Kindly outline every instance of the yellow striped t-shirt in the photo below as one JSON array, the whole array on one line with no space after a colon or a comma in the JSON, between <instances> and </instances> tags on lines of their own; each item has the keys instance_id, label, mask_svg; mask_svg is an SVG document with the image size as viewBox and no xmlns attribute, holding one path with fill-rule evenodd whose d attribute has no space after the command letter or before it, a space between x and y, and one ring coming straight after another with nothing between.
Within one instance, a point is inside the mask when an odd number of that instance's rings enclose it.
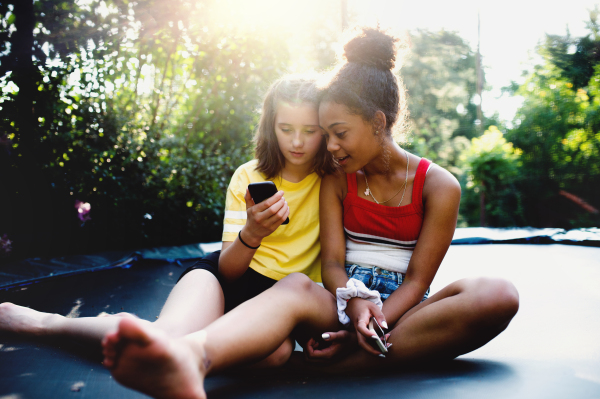
<instances>
[{"instance_id":1,"label":"yellow striped t-shirt","mask_svg":"<svg viewBox=\"0 0 600 399\"><path fill-rule=\"evenodd\" d=\"M315 173L311 173L299 183L293 183L278 177L272 179L278 189L284 191L284 196L290 209L289 224L280 226L270 235L263 239L250 264L250 268L267 277L279 280L291 273L298 272L306 274L315 282L321 282L320 244L319 237L319 195L321 178ZM234 241L246 222L247 215L244 196L249 182L266 182L264 175L256 170L258 160L253 160L240 166L233 175L227 191L224 220L223 241Z\"/></svg>"}]
</instances>

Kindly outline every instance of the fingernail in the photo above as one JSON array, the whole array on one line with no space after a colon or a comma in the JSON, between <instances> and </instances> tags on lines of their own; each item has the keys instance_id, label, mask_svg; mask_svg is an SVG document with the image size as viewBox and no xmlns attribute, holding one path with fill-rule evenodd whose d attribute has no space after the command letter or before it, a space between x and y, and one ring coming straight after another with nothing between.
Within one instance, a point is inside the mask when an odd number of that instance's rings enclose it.
<instances>
[{"instance_id":1,"label":"fingernail","mask_svg":"<svg viewBox=\"0 0 600 399\"><path fill-rule=\"evenodd\" d=\"M381 323L384 328L387 329L388 329L388 326L386 321L384 321Z\"/></svg>"},{"instance_id":2,"label":"fingernail","mask_svg":"<svg viewBox=\"0 0 600 399\"><path fill-rule=\"evenodd\" d=\"M330 334L324 333L323 332L322 337L325 341L326 340L330 338Z\"/></svg>"},{"instance_id":3,"label":"fingernail","mask_svg":"<svg viewBox=\"0 0 600 399\"><path fill-rule=\"evenodd\" d=\"M383 358L387 357L383 354L379 354L378 357Z\"/></svg>"},{"instance_id":4,"label":"fingernail","mask_svg":"<svg viewBox=\"0 0 600 399\"><path fill-rule=\"evenodd\" d=\"M377 339L378 338L377 335L372 335L371 338L373 339Z\"/></svg>"},{"instance_id":5,"label":"fingernail","mask_svg":"<svg viewBox=\"0 0 600 399\"><path fill-rule=\"evenodd\" d=\"M389 348L394 344L390 343L389 343L387 347L388 348Z\"/></svg>"}]
</instances>

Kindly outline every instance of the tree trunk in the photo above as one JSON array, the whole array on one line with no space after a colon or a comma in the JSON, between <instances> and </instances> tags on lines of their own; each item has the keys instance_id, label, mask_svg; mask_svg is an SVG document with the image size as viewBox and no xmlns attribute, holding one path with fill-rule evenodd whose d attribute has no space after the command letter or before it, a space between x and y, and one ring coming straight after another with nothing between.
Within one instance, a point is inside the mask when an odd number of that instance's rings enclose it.
<instances>
[{"instance_id":1,"label":"tree trunk","mask_svg":"<svg viewBox=\"0 0 600 399\"><path fill-rule=\"evenodd\" d=\"M476 88L477 94L479 97L479 102L477 105L477 117L480 122L479 126L479 130L483 135L484 129L484 119L482 111L482 92L484 84L484 79L483 72L481 64L482 59L480 51L480 16L478 11L478 39L476 61L476 75L477 79Z\"/></svg>"},{"instance_id":2,"label":"tree trunk","mask_svg":"<svg viewBox=\"0 0 600 399\"><path fill-rule=\"evenodd\" d=\"M486 224L485 203L485 185L482 181L481 185L480 198L480 226L485 228Z\"/></svg>"},{"instance_id":3,"label":"tree trunk","mask_svg":"<svg viewBox=\"0 0 600 399\"><path fill-rule=\"evenodd\" d=\"M34 42L33 30L35 25L35 20L33 0L21 0L14 3L15 26L16 30L11 41L11 50L14 54L15 66L11 77L14 83L18 86L19 90L15 100L15 105L18 113L15 117L17 131L15 141L19 143L18 152L27 158L34 155L36 151L36 143L34 119L34 102L39 74L32 59Z\"/></svg>"},{"instance_id":4,"label":"tree trunk","mask_svg":"<svg viewBox=\"0 0 600 399\"><path fill-rule=\"evenodd\" d=\"M345 31L348 27L348 11L347 0L341 0L341 23L342 31Z\"/></svg>"}]
</instances>

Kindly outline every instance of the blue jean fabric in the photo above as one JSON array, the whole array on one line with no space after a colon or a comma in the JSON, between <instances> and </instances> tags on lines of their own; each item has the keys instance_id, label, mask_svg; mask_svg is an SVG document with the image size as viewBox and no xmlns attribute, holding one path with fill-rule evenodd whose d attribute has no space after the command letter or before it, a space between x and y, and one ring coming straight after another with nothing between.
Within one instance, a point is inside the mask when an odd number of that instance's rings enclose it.
<instances>
[{"instance_id":1,"label":"blue jean fabric","mask_svg":"<svg viewBox=\"0 0 600 399\"><path fill-rule=\"evenodd\" d=\"M353 264L346 264L345 266L348 277L361 281L369 289L379 291L382 301L385 301L402 283L405 275L401 273L389 271L378 267L366 267ZM428 288L421 302L428 298L430 289Z\"/></svg>"}]
</instances>

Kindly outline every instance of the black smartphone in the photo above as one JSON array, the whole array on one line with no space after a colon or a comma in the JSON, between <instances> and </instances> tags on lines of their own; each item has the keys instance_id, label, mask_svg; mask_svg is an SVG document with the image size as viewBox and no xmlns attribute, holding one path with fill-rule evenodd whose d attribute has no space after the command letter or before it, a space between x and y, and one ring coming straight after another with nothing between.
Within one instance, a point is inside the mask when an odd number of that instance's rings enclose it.
<instances>
[{"instance_id":1,"label":"black smartphone","mask_svg":"<svg viewBox=\"0 0 600 399\"><path fill-rule=\"evenodd\" d=\"M267 182L249 183L248 187L250 194L255 204L262 202L276 194L278 190L277 189L275 184L270 181L265 181ZM281 224L289 224L289 217Z\"/></svg>"},{"instance_id":2,"label":"black smartphone","mask_svg":"<svg viewBox=\"0 0 600 399\"><path fill-rule=\"evenodd\" d=\"M369 342L374 348L380 350L384 354L388 352L387 345L387 341L385 333L377 321L373 316L369 323L368 329L371 331L376 338L372 338Z\"/></svg>"}]
</instances>

